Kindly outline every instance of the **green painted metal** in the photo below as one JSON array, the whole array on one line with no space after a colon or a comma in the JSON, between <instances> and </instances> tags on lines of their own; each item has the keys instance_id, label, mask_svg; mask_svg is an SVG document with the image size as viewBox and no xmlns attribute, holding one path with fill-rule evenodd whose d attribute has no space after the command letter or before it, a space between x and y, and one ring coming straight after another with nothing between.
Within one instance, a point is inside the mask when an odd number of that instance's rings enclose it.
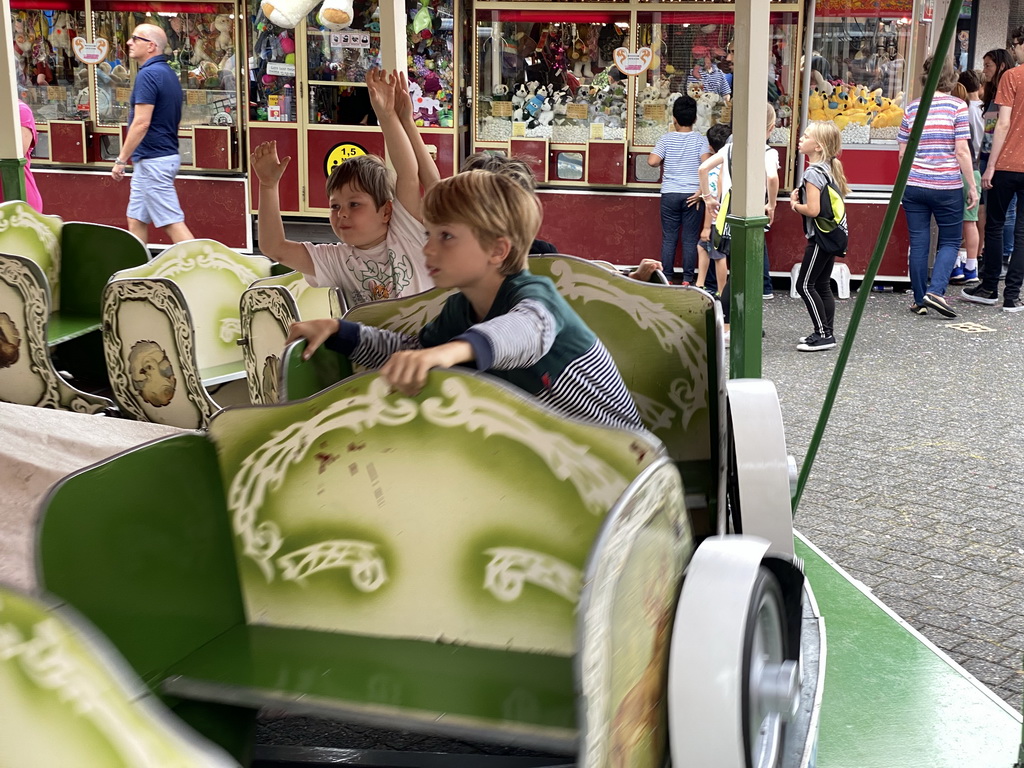
<instances>
[{"instance_id":1,"label":"green painted metal","mask_svg":"<svg viewBox=\"0 0 1024 768\"><path fill-rule=\"evenodd\" d=\"M288 346L284 354L283 372L285 399L290 401L308 398L352 375L353 369L351 361L345 356L332 351L321 345L307 362L301 359L306 347L305 339Z\"/></svg>"},{"instance_id":2,"label":"green painted metal","mask_svg":"<svg viewBox=\"0 0 1024 768\"><path fill-rule=\"evenodd\" d=\"M817 768L889 768L911 766L915 768L986 767L1009 766L1018 746L1020 719L980 683L968 677L857 586L814 549L798 538L795 544L824 620L828 641L818 749Z\"/></svg>"},{"instance_id":3,"label":"green painted metal","mask_svg":"<svg viewBox=\"0 0 1024 768\"><path fill-rule=\"evenodd\" d=\"M449 721L450 727L475 721L480 732L521 729L528 724L559 731L570 750L576 727L571 658L482 648L444 643L252 625L235 627L173 666L166 688L172 694L217 701L230 700L257 705L315 708L342 716L368 711L382 725L419 719ZM438 722L437 731L444 732L445 722Z\"/></svg>"},{"instance_id":4,"label":"green painted metal","mask_svg":"<svg viewBox=\"0 0 1024 768\"><path fill-rule=\"evenodd\" d=\"M98 327L101 310L102 293L107 280L116 272L145 264L150 256L144 244L128 231L115 227L84 222L65 222L61 232L61 277L65 289L60 306L60 311L74 316L93 317Z\"/></svg>"},{"instance_id":5,"label":"green painted metal","mask_svg":"<svg viewBox=\"0 0 1024 768\"><path fill-rule=\"evenodd\" d=\"M47 342L52 345L65 341L71 340L101 328L99 316L87 316L73 315L61 312L54 312L49 317L47 324Z\"/></svg>"},{"instance_id":6,"label":"green painted metal","mask_svg":"<svg viewBox=\"0 0 1024 768\"><path fill-rule=\"evenodd\" d=\"M58 604L47 604L0 585L0 738L0 766L76 766L80 768L129 768L146 765L174 768L227 768L233 761L180 726L127 669L112 647L75 613Z\"/></svg>"},{"instance_id":7,"label":"green painted metal","mask_svg":"<svg viewBox=\"0 0 1024 768\"><path fill-rule=\"evenodd\" d=\"M4 201L23 201L27 198L26 191L25 168L28 162L26 158L1 158L0 163L0 186L2 190Z\"/></svg>"},{"instance_id":8,"label":"green painted metal","mask_svg":"<svg viewBox=\"0 0 1024 768\"><path fill-rule=\"evenodd\" d=\"M205 436L186 434L157 442L66 478L50 493L37 529L37 564L39 584L80 610L112 641L144 680L150 683L163 678L167 667L195 648L244 620L229 526L213 445Z\"/></svg>"},{"instance_id":9,"label":"green painted metal","mask_svg":"<svg viewBox=\"0 0 1024 768\"><path fill-rule=\"evenodd\" d=\"M795 514L821 442L854 342L870 291L866 289L873 284L892 231L924 126L924 120L915 120L893 188L882 226L857 296L846 334L841 343L836 363L816 425L799 473L797 488L792 501L792 509ZM962 0L951 0L935 51L944 53L948 51L955 32ZM917 115L927 114L935 91L942 68L936 66L931 68L923 88Z\"/></svg>"},{"instance_id":10,"label":"green painted metal","mask_svg":"<svg viewBox=\"0 0 1024 768\"><path fill-rule=\"evenodd\" d=\"M729 214L726 218L731 227L730 294L730 378L760 378L762 373L763 283L764 228L768 223L768 217L758 216L745 218Z\"/></svg>"}]
</instances>

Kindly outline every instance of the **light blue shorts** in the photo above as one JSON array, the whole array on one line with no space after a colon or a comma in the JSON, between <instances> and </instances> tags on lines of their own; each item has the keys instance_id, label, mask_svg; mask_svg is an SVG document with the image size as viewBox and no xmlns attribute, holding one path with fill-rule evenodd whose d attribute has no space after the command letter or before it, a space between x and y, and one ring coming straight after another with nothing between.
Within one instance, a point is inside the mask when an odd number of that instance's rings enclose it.
<instances>
[{"instance_id":1,"label":"light blue shorts","mask_svg":"<svg viewBox=\"0 0 1024 768\"><path fill-rule=\"evenodd\" d=\"M174 183L175 177L181 163L179 154L141 160L133 163L131 178L131 188L127 216L145 223L150 223L161 228L176 223L184 221L184 215L179 203Z\"/></svg>"}]
</instances>

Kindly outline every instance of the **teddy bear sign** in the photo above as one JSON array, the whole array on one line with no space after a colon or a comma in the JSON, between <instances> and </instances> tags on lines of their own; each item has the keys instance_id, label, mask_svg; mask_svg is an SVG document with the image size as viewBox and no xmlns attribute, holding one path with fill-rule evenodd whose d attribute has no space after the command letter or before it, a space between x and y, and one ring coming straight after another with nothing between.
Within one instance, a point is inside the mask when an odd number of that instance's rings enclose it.
<instances>
[{"instance_id":1,"label":"teddy bear sign","mask_svg":"<svg viewBox=\"0 0 1024 768\"><path fill-rule=\"evenodd\" d=\"M275 0L271 2L263 2L261 6L263 13L272 24L285 29L294 29L320 1L318 0ZM350 26L354 17L353 0L325 0L317 16L319 24L330 30L341 30Z\"/></svg>"}]
</instances>

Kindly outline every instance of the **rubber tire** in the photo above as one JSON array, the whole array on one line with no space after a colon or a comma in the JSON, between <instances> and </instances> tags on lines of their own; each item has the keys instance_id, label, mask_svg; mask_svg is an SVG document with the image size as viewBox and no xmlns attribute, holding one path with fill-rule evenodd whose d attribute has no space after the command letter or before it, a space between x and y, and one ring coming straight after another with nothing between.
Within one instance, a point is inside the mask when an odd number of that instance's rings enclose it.
<instances>
[{"instance_id":1,"label":"rubber tire","mask_svg":"<svg viewBox=\"0 0 1024 768\"><path fill-rule=\"evenodd\" d=\"M778 730L774 740L774 755L755 754L761 747L754 743L755 725L758 732L764 720L752 723L751 678L757 669L754 656L757 649L755 644L762 621L775 621L767 629L772 633L770 639L772 643L770 661L780 663L790 658L788 636L785 625L786 610L781 587L776 576L762 564L751 595L745 629L742 678L743 712L742 730L744 741L744 750L748 768L778 768L782 758L786 723L776 715L776 722L768 727Z\"/></svg>"}]
</instances>

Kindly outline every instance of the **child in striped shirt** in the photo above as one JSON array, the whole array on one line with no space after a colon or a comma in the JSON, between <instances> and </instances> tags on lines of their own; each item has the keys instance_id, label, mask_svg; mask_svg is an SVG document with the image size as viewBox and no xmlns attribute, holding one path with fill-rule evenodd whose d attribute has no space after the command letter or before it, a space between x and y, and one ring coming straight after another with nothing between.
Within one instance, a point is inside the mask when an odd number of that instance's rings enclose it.
<instances>
[{"instance_id":1,"label":"child in striped shirt","mask_svg":"<svg viewBox=\"0 0 1024 768\"><path fill-rule=\"evenodd\" d=\"M696 100L687 95L681 95L673 104L673 131L662 135L647 160L651 167L664 166L660 201L662 232L661 260L665 276L671 280L674 274L676 244L682 238L683 285L694 283L698 262L697 246L704 215L704 206L699 195L698 169L702 161L711 155L706 137L693 129L697 114Z\"/></svg>"},{"instance_id":2,"label":"child in striped shirt","mask_svg":"<svg viewBox=\"0 0 1024 768\"><path fill-rule=\"evenodd\" d=\"M460 289L447 299L440 313L417 334L398 333L333 318L294 323L287 342L307 339L306 359L322 344L349 357L358 364L380 370L393 389L411 397L423 389L430 368L469 364L517 386L561 414L612 427L643 429L637 409L607 349L565 301L548 278L533 275L526 269L529 247L540 227L541 211L536 196L508 177L483 170L471 170L441 181L425 193L422 208L427 239L424 249L427 271L437 287Z\"/></svg>"}]
</instances>

